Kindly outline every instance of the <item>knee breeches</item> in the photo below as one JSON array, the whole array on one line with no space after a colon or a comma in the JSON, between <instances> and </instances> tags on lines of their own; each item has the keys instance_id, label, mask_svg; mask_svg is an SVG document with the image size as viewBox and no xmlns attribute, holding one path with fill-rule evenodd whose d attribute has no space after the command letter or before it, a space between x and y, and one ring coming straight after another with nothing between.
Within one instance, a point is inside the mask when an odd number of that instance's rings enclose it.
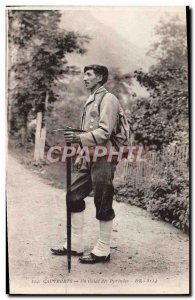
<instances>
[{"instance_id":1,"label":"knee breeches","mask_svg":"<svg viewBox=\"0 0 195 300\"><path fill-rule=\"evenodd\" d=\"M84 198L88 196L93 189L94 193L94 202L96 209L96 217L98 220L107 221L111 220L116 216L112 207L114 191L113 183L114 173L117 165L112 162L107 162L107 159L102 159L90 164L86 164L82 165L81 169L74 174L73 175L73 179L70 192L68 190L68 195L70 198L70 206L71 212L82 212L85 208L85 202Z\"/></svg>"}]
</instances>

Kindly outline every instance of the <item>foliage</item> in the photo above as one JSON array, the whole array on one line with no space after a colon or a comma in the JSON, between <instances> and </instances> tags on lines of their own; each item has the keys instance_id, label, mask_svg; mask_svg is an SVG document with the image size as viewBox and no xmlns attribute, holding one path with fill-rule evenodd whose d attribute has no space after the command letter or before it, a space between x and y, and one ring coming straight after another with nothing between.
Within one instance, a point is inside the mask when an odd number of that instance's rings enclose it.
<instances>
[{"instance_id":1,"label":"foliage","mask_svg":"<svg viewBox=\"0 0 195 300\"><path fill-rule=\"evenodd\" d=\"M155 219L160 219L170 223L176 227L183 230L185 232L189 233L189 183L188 174L186 171L186 166L180 167L176 166L168 169L167 171L163 168L161 176L155 176L150 178L143 184L136 187L132 186L131 182L122 185L117 187L115 193L116 193L115 198L118 202L126 202L132 205L138 206L149 211Z\"/></svg>"},{"instance_id":2,"label":"foliage","mask_svg":"<svg viewBox=\"0 0 195 300\"><path fill-rule=\"evenodd\" d=\"M16 83L12 95L13 99L14 113L21 119L23 115L27 121L29 112L33 109L36 111L45 111L45 103L46 91L49 95L49 103L56 101L58 97L58 93L56 90L56 83L59 79L63 79L70 74L76 74L80 71L76 67L68 65L66 58L66 53L70 53L74 52L80 54L84 54L86 50L83 45L88 42L89 38L80 34L59 29L60 16L60 12L52 10L46 11L9 11L9 42L17 49L16 62L11 66L11 70L14 74Z\"/></svg>"},{"instance_id":3,"label":"foliage","mask_svg":"<svg viewBox=\"0 0 195 300\"><path fill-rule=\"evenodd\" d=\"M150 189L147 190L145 197L148 199L147 210L151 212L156 218L162 219L171 223L178 228L183 230L188 233L189 229L189 190L188 181L182 173L183 172L179 171L175 173L171 171L167 174L166 180L162 179L156 181L151 184ZM180 176L177 174L180 173Z\"/></svg>"},{"instance_id":4,"label":"foliage","mask_svg":"<svg viewBox=\"0 0 195 300\"><path fill-rule=\"evenodd\" d=\"M148 53L151 56L156 59L157 59L159 66L167 68L168 67L172 67L176 66L181 67L187 64L187 42L186 35L187 35L185 22L181 22L180 18L176 15L167 21L161 19L155 29L155 33L157 40L152 45Z\"/></svg>"},{"instance_id":5,"label":"foliage","mask_svg":"<svg viewBox=\"0 0 195 300\"><path fill-rule=\"evenodd\" d=\"M53 134L51 130L59 128L64 128L65 126L69 126L79 128L81 119L82 109L86 100L88 96L82 83L81 82L81 76L74 77L74 76L70 79L68 87L60 82L57 85L59 97L57 102L53 103L52 110L48 113L47 124L48 131L47 134L47 142L48 146L52 146L58 144L62 144L64 140L63 138L63 134Z\"/></svg>"},{"instance_id":6,"label":"foliage","mask_svg":"<svg viewBox=\"0 0 195 300\"><path fill-rule=\"evenodd\" d=\"M188 78L187 65L187 55L186 38L185 25L181 23L178 18L174 18L167 22L162 21L156 29L156 35L159 37L159 41L154 44L149 52L152 55L158 60L156 65L152 66L148 72L144 72L141 70L136 70L134 74L136 78L142 86L146 87L150 94L149 99L138 99L137 103L131 110L131 116L130 120L131 130L135 135L135 139L139 142L149 145L155 145L159 149L173 141L178 140L181 142L187 142L188 138L188 86L187 82Z\"/></svg>"}]
</instances>

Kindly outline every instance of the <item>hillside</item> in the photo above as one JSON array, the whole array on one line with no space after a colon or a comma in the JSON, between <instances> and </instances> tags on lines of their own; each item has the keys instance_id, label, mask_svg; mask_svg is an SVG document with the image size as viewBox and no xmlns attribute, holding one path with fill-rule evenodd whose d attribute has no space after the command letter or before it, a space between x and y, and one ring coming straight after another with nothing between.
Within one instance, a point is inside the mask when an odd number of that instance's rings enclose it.
<instances>
[{"instance_id":1,"label":"hillside","mask_svg":"<svg viewBox=\"0 0 195 300\"><path fill-rule=\"evenodd\" d=\"M120 68L122 72L132 72L136 69L141 67L145 69L152 64L152 60L145 55L145 50L138 47L126 40L110 27L106 26L98 20L91 15L89 11L85 10L67 10L62 13L62 18L61 25L64 29L77 31L83 34L89 35L92 39L87 47L87 55L81 56L73 54L68 55L69 63L76 65L82 68L84 65L89 64L96 63L105 65L109 67L116 67Z\"/></svg>"}]
</instances>

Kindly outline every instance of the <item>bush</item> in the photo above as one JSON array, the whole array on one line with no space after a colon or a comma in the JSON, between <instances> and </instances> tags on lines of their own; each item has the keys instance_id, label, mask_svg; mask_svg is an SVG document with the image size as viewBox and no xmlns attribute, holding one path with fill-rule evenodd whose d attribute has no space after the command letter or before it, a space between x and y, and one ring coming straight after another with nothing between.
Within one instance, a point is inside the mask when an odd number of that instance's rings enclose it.
<instances>
[{"instance_id":1,"label":"bush","mask_svg":"<svg viewBox=\"0 0 195 300\"><path fill-rule=\"evenodd\" d=\"M129 183L124 184L116 188L115 193L115 200L119 202L124 202L146 209L152 214L155 219L160 219L170 223L177 228L182 230L187 233L189 232L189 187L188 174L185 169L183 169L176 167L172 167L165 172L161 177L157 176L149 179L148 183L143 184L137 187L136 188Z\"/></svg>"}]
</instances>

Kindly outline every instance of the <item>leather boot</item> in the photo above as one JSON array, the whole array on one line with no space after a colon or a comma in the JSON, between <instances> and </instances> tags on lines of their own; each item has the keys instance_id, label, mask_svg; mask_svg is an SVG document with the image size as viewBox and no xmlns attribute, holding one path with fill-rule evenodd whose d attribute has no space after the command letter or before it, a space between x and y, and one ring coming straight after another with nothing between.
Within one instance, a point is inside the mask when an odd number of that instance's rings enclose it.
<instances>
[{"instance_id":1,"label":"leather boot","mask_svg":"<svg viewBox=\"0 0 195 300\"><path fill-rule=\"evenodd\" d=\"M98 241L96 245L93 249L91 253L89 255L85 255L83 256L79 259L80 263L88 264L92 264L102 262L106 262L110 261L110 244L112 228L113 221L112 220L110 221L100 221L100 235Z\"/></svg>"}]
</instances>

